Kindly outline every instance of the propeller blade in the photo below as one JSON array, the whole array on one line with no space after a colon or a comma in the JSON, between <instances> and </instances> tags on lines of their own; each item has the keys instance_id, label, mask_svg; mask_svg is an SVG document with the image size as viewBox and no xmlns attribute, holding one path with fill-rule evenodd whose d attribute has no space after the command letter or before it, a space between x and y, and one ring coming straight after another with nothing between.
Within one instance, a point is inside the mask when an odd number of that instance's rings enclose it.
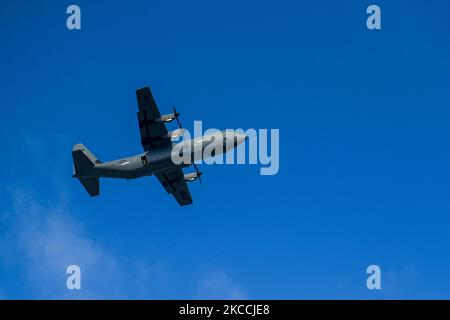
<instances>
[{"instance_id":1,"label":"propeller blade","mask_svg":"<svg viewBox=\"0 0 450 320\"><path fill-rule=\"evenodd\" d=\"M177 122L177 123L181 130L183 128L179 119L179 115L180 115L176 110L175 106L173 104L173 112L175 116L175 118Z\"/></svg>"},{"instance_id":2,"label":"propeller blade","mask_svg":"<svg viewBox=\"0 0 450 320\"><path fill-rule=\"evenodd\" d=\"M181 130L183 130L183 128L180 120L179 119L179 115L180 115L176 110L175 105L173 105L173 113L177 122L178 125ZM196 171L198 178L199 182L202 183L201 176L202 174L199 170L197 164L193 163L193 165Z\"/></svg>"}]
</instances>

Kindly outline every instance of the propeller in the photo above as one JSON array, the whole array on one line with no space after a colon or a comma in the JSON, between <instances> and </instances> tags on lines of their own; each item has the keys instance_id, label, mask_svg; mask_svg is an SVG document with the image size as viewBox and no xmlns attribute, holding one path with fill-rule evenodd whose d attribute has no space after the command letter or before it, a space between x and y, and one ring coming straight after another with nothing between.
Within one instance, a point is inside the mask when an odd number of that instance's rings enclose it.
<instances>
[{"instance_id":1,"label":"propeller","mask_svg":"<svg viewBox=\"0 0 450 320\"><path fill-rule=\"evenodd\" d=\"M178 125L181 130L183 130L183 128L180 119L179 120L180 113L177 112L174 104L173 107L173 113L174 115ZM202 183L201 177L202 173L200 172L196 163L194 162L193 161L193 165L196 171L198 178L199 182Z\"/></svg>"},{"instance_id":2,"label":"propeller","mask_svg":"<svg viewBox=\"0 0 450 320\"><path fill-rule=\"evenodd\" d=\"M179 119L180 113L177 112L175 107L173 104L173 113L177 122L178 125L180 129L184 129L183 128Z\"/></svg>"}]
</instances>

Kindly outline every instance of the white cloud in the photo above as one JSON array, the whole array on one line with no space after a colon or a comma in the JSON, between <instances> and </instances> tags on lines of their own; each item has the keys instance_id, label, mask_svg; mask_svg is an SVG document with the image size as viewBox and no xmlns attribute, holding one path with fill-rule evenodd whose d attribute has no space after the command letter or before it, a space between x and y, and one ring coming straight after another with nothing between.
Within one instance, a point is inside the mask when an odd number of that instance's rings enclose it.
<instances>
[{"instance_id":1,"label":"white cloud","mask_svg":"<svg viewBox=\"0 0 450 320\"><path fill-rule=\"evenodd\" d=\"M383 272L382 273L382 291L388 299L404 299L408 298L409 293L414 292L421 273L420 268L412 265L408 265L410 266L405 266L394 269L389 269Z\"/></svg>"},{"instance_id":2,"label":"white cloud","mask_svg":"<svg viewBox=\"0 0 450 320\"><path fill-rule=\"evenodd\" d=\"M166 268L158 264L151 266L136 260L128 266L114 257L106 247L89 237L83 226L72 218L73 214L61 200L56 203L43 205L39 203L30 195L19 189L13 192L14 203L11 210L2 213L2 219L7 220L10 225L4 239L0 245L5 250L0 258L0 264L13 264L23 269L26 283L20 291L26 290L25 294L16 298L61 299L84 299L147 298L157 298L169 289L161 286L161 277L167 277ZM206 274L200 281L199 285L194 293L194 298L205 299L248 299L246 294L224 271L214 271ZM82 290L67 290L66 285L66 267L73 264L80 266L82 274L81 284Z\"/></svg>"},{"instance_id":3,"label":"white cloud","mask_svg":"<svg viewBox=\"0 0 450 320\"><path fill-rule=\"evenodd\" d=\"M67 209L63 204L59 203L52 205L42 206L30 196L17 189L13 194L14 200L13 210L7 215L12 223L3 245L9 247L9 251L21 255L13 259L19 259L19 263L23 264L26 273L27 287L30 291L30 297L67 299L68 298L120 298L121 277L118 265L114 257L110 254L100 245L88 237L80 224L73 220ZM66 288L66 280L68 275L65 273L67 266L73 264L79 265L82 272L82 291L75 290L71 291Z\"/></svg>"},{"instance_id":4,"label":"white cloud","mask_svg":"<svg viewBox=\"0 0 450 320\"><path fill-rule=\"evenodd\" d=\"M228 299L237 300L248 299L247 294L243 292L241 288L234 283L224 271L214 271L209 273L201 280L196 296L196 298L201 299Z\"/></svg>"}]
</instances>

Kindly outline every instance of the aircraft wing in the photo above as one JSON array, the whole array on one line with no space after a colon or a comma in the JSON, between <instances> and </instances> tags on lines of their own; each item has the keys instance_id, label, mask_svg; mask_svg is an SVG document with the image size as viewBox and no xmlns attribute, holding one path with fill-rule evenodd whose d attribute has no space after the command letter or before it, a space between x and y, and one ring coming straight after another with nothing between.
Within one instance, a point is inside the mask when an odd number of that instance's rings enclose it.
<instances>
[{"instance_id":1,"label":"aircraft wing","mask_svg":"<svg viewBox=\"0 0 450 320\"><path fill-rule=\"evenodd\" d=\"M139 110L137 114L140 132L142 147L147 151L154 148L163 147L171 144L171 139L167 136L168 132L164 122L160 121L156 121L161 117L161 115L156 104L149 87L144 87L136 91Z\"/></svg>"},{"instance_id":2,"label":"aircraft wing","mask_svg":"<svg viewBox=\"0 0 450 320\"><path fill-rule=\"evenodd\" d=\"M193 203L186 181L184 180L184 176L183 172L181 168L176 168L169 171L162 172L155 174L156 176L167 192L173 195L181 207L182 206L187 205Z\"/></svg>"}]
</instances>

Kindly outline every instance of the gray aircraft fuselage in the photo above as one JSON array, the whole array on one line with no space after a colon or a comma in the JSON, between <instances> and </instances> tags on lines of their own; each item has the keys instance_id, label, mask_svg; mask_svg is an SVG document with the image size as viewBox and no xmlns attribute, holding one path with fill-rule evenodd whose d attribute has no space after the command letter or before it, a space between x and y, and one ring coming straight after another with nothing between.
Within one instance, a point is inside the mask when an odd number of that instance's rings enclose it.
<instances>
[{"instance_id":1,"label":"gray aircraft fuselage","mask_svg":"<svg viewBox=\"0 0 450 320\"><path fill-rule=\"evenodd\" d=\"M132 156L103 163L97 163L88 171L82 174L83 177L101 177L110 178L133 179L151 175L178 167L186 167L192 165L194 159L205 159L211 156L215 156L227 152L242 143L247 137L243 134L233 132L233 133L222 131L222 133L223 139L217 139L217 134L206 135L195 139L180 142L179 144L174 144L148 151ZM180 150L183 146L187 146L183 149L189 151L189 159L192 159L190 163L175 164L171 157ZM213 149L216 151L211 155L204 152L207 146L209 150Z\"/></svg>"}]
</instances>

